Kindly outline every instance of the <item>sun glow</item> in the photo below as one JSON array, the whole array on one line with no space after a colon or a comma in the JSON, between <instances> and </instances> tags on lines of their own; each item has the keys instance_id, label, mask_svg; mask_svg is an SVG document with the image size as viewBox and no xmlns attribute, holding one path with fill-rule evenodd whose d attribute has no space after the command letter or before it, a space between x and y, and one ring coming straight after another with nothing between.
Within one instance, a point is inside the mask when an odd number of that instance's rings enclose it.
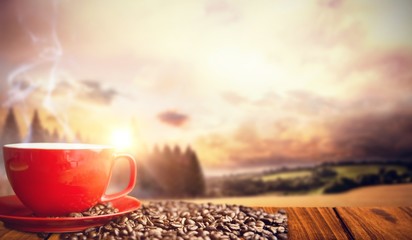
<instances>
[{"instance_id":1,"label":"sun glow","mask_svg":"<svg viewBox=\"0 0 412 240\"><path fill-rule=\"evenodd\" d=\"M126 149L131 147L133 143L133 140L132 133L130 130L126 129L118 129L114 131L113 130L111 141L112 145L116 147L118 149Z\"/></svg>"}]
</instances>

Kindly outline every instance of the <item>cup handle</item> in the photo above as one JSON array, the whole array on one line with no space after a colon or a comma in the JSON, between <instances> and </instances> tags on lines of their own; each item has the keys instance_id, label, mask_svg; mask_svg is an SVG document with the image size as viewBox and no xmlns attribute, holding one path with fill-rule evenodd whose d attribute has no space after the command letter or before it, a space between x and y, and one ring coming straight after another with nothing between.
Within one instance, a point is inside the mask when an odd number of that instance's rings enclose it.
<instances>
[{"instance_id":1,"label":"cup handle","mask_svg":"<svg viewBox=\"0 0 412 240\"><path fill-rule=\"evenodd\" d=\"M128 185L125 189L117 193L109 194L105 194L101 197L101 201L109 201L122 197L126 195L132 191L135 185L136 181L137 167L135 159L129 154L115 154L115 161L118 159L122 158L126 158L129 162L130 172L130 177Z\"/></svg>"}]
</instances>

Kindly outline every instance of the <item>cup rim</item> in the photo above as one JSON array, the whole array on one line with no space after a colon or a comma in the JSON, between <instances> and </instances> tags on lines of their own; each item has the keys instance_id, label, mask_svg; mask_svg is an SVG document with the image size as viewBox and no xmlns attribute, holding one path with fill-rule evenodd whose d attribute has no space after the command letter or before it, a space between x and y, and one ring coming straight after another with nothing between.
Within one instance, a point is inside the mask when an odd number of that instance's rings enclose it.
<instances>
[{"instance_id":1,"label":"cup rim","mask_svg":"<svg viewBox=\"0 0 412 240\"><path fill-rule=\"evenodd\" d=\"M3 146L4 148L23 149L28 149L49 150L89 150L110 149L114 149L114 146L106 145L95 144L81 143L63 143L44 142L40 143L19 143L7 144Z\"/></svg>"}]
</instances>

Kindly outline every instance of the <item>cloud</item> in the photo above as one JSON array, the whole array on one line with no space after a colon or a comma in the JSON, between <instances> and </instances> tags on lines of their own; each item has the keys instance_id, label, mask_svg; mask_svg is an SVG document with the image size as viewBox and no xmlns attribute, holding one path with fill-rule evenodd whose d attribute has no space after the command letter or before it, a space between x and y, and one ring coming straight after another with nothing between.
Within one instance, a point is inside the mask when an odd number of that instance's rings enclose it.
<instances>
[{"instance_id":1,"label":"cloud","mask_svg":"<svg viewBox=\"0 0 412 240\"><path fill-rule=\"evenodd\" d=\"M175 127L179 127L185 124L189 119L190 118L186 115L175 111L166 111L158 114L158 116L157 116L160 121L164 123Z\"/></svg>"},{"instance_id":2,"label":"cloud","mask_svg":"<svg viewBox=\"0 0 412 240\"><path fill-rule=\"evenodd\" d=\"M233 91L226 91L221 94L221 95L224 100L233 105L239 105L245 103L249 101L246 97L244 97L237 93Z\"/></svg>"},{"instance_id":3,"label":"cloud","mask_svg":"<svg viewBox=\"0 0 412 240\"><path fill-rule=\"evenodd\" d=\"M240 166L274 165L279 166L294 164L310 164L323 162L340 161L381 160L412 160L412 110L412 104L411 100L399 103L394 107L384 110L360 111L348 112L347 114L335 115L320 118L317 122L310 121L306 124L296 117L288 118L281 118L272 120L272 126L249 121L238 125L233 131L225 134L211 134L204 136L197 141L196 146L199 150L201 155L206 159L205 163L208 167L219 166L229 167Z\"/></svg>"},{"instance_id":4,"label":"cloud","mask_svg":"<svg viewBox=\"0 0 412 240\"><path fill-rule=\"evenodd\" d=\"M328 138L322 131L315 131L316 126L307 127L303 126L293 118L284 118L282 119L272 120L272 126L262 125L257 122L245 122L238 125L232 132L225 134L210 134L200 139L196 144L198 150L203 157L207 166L242 167L248 166L267 165L276 165L301 164L325 161L324 157L328 155L330 151L330 146Z\"/></svg>"},{"instance_id":5,"label":"cloud","mask_svg":"<svg viewBox=\"0 0 412 240\"><path fill-rule=\"evenodd\" d=\"M337 8L341 7L342 3L343 5L343 0L321 0L320 2L319 0L319 5L322 6L329 8Z\"/></svg>"},{"instance_id":6,"label":"cloud","mask_svg":"<svg viewBox=\"0 0 412 240\"><path fill-rule=\"evenodd\" d=\"M54 82L54 87L51 91L54 100L62 98L68 98L76 97L79 102L83 101L92 103L97 104L106 105L110 105L115 98L121 94L118 91L110 87L106 87L102 86L101 82L97 80L72 80L59 79ZM36 86L36 84L41 84L38 93L38 97L42 98L48 94L49 88L47 87L51 84L48 82L43 82L35 83L24 82L26 86Z\"/></svg>"},{"instance_id":7,"label":"cloud","mask_svg":"<svg viewBox=\"0 0 412 240\"><path fill-rule=\"evenodd\" d=\"M93 80L82 80L81 82L83 86L82 93L81 91L80 97L81 97L87 100L100 104L108 105L112 102L115 97L119 95L119 92L112 88L104 88L99 81Z\"/></svg>"},{"instance_id":8,"label":"cloud","mask_svg":"<svg viewBox=\"0 0 412 240\"><path fill-rule=\"evenodd\" d=\"M386 160L401 159L407 159L412 160L412 116L411 105L410 103L389 113L360 114L341 121L332 131L333 137L333 144L337 153L341 155L340 158L344 160L357 160L380 159Z\"/></svg>"},{"instance_id":9,"label":"cloud","mask_svg":"<svg viewBox=\"0 0 412 240\"><path fill-rule=\"evenodd\" d=\"M282 102L282 109L288 109L292 110L301 114L309 114L307 115L316 114L328 114L339 108L339 102L338 102L332 98L328 98L308 91L299 90L289 91L286 95Z\"/></svg>"},{"instance_id":10,"label":"cloud","mask_svg":"<svg viewBox=\"0 0 412 240\"><path fill-rule=\"evenodd\" d=\"M410 89L412 88L411 80L412 82L412 51L400 48L389 51L383 52L378 51L361 56L351 65L345 71L352 73L355 72L375 72L375 75L379 76L379 80L382 84L394 86L397 89L403 89L406 87ZM377 84L374 84L375 87L381 87Z\"/></svg>"},{"instance_id":11,"label":"cloud","mask_svg":"<svg viewBox=\"0 0 412 240\"><path fill-rule=\"evenodd\" d=\"M228 1L216 0L210 0L206 3L205 8L205 10L206 16L211 17L217 18L219 22L224 23L229 23L238 21L241 17L241 14L239 10L232 4L228 3Z\"/></svg>"}]
</instances>

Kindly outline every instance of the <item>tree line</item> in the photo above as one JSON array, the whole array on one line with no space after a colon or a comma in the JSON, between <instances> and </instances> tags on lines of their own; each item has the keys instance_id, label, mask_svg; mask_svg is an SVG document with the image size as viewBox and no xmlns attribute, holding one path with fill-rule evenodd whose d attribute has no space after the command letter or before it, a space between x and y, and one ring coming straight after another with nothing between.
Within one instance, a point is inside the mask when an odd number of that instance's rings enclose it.
<instances>
[{"instance_id":1,"label":"tree line","mask_svg":"<svg viewBox=\"0 0 412 240\"><path fill-rule=\"evenodd\" d=\"M60 135L57 129L50 131L44 127L41 121L37 110L34 110L28 129L26 134L23 134L18 125L17 119L15 114L13 108L9 108L4 122L3 127L0 132L0 144L3 145L12 143L27 142L67 142L66 136L60 136ZM80 142L84 142L83 141L78 133L75 139Z\"/></svg>"},{"instance_id":2,"label":"tree line","mask_svg":"<svg viewBox=\"0 0 412 240\"><path fill-rule=\"evenodd\" d=\"M136 195L143 197L160 198L194 197L204 196L206 186L202 168L197 155L195 151L188 147L183 151L177 146L171 147L166 145L161 149L156 146L152 152L146 159L138 162L138 183Z\"/></svg>"}]
</instances>

